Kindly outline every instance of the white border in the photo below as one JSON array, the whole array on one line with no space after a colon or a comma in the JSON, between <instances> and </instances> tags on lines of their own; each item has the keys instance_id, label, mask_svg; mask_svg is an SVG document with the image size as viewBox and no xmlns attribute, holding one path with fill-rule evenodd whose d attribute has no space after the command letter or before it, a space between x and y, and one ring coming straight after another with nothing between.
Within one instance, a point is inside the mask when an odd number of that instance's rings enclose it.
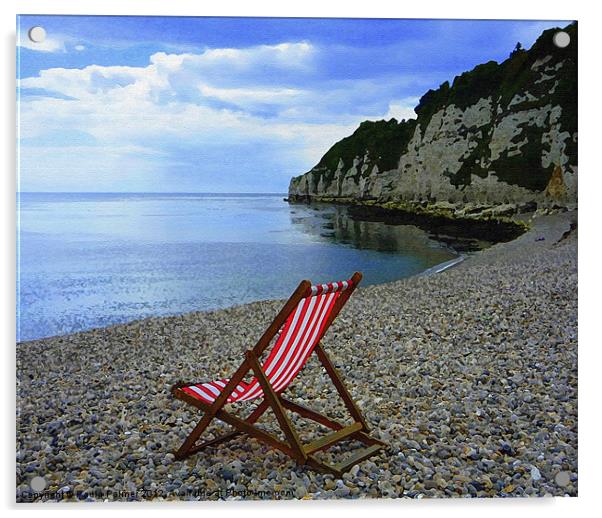
<instances>
[{"instance_id":1,"label":"white border","mask_svg":"<svg viewBox=\"0 0 602 518\"><path fill-rule=\"evenodd\" d=\"M252 2L229 0L212 3L196 2L184 0L172 0L168 2L161 0L89 0L85 2L71 2L67 0L23 0L16 2L19 14L91 14L152 15L173 16L177 15L194 16L237 16L340 17L401 18L530 19L575 19L575 12L584 10L573 4L556 0L527 2L518 0L507 0L500 6L487 6L482 2L474 0L459 0L453 1L400 3L396 4L385 0L373 0L369 2L355 3L344 0L331 0L327 2L318 0L290 3L271 0L256 0Z\"/></svg>"},{"instance_id":2,"label":"white border","mask_svg":"<svg viewBox=\"0 0 602 518\"><path fill-rule=\"evenodd\" d=\"M600 420L598 416L599 401L600 327L596 325L599 311L600 232L597 200L602 194L599 148L600 104L600 20L591 2L505 0L499 3L463 0L439 2L398 2L378 0L353 4L348 0L329 1L309 0L293 3L262 0L201 3L183 0L89 0L76 2L65 0L4 0L1 5L4 80L2 84L3 115L2 134L3 183L2 254L2 346L5 360L4 387L7 412L2 433L2 474L0 485L5 505L13 512L17 507L27 512L76 510L156 513L168 511L172 513L211 513L271 515L286 513L301 514L318 511L345 513L354 516L370 512L417 515L449 513L465 516L507 516L514 513L565 517L572 512L586 513L594 509L598 492L601 443L599 438ZM437 18L500 19L579 19L580 66L579 79L579 166L580 170L579 265L580 283L579 344L579 499L513 499L489 501L442 500L438 501L344 501L267 504L246 502L240 503L192 505L115 504L95 505L14 505L14 413L15 247L15 95L14 91L15 14L69 14L279 16Z\"/></svg>"}]
</instances>

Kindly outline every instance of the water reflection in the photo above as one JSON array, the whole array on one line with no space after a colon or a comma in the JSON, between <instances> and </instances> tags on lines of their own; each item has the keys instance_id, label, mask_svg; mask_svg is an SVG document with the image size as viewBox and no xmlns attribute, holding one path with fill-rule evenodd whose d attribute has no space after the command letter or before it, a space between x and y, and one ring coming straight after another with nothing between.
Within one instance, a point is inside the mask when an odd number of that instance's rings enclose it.
<instances>
[{"instance_id":1,"label":"water reflection","mask_svg":"<svg viewBox=\"0 0 602 518\"><path fill-rule=\"evenodd\" d=\"M444 243L431 239L426 232L414 226L408 225L390 225L380 222L363 221L351 218L346 206L319 204L310 205L292 205L290 212L292 225L317 240L350 246L357 249L376 250L376 251L398 253L403 255L420 256L430 263L444 262L455 256L455 252Z\"/></svg>"}]
</instances>

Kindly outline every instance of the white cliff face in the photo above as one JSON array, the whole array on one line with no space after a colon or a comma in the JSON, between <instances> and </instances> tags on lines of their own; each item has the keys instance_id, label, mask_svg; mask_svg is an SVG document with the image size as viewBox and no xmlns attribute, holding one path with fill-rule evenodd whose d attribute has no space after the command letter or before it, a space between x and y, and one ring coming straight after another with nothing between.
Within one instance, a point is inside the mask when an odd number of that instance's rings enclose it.
<instances>
[{"instance_id":1,"label":"white cliff face","mask_svg":"<svg viewBox=\"0 0 602 518\"><path fill-rule=\"evenodd\" d=\"M503 103L501 96L483 98L463 109L451 103L435 112L422 129L420 117L413 134L394 169L381 171L371 162L368 151L346 164L340 161L330 182L318 167L303 176L292 178L289 194L293 197L313 197L371 199L382 201L408 201L436 203L447 202L458 205L470 203L497 205L534 202L541 206L577 205L577 166L572 163L567 148L576 146L577 132L572 134L562 128L563 106L547 101L546 93L538 95L537 90L553 94L558 85L558 75L565 64L561 61L554 63L550 55L534 62L531 68L537 79L528 87ZM555 189L547 188L553 177Z\"/></svg>"},{"instance_id":2,"label":"white cliff face","mask_svg":"<svg viewBox=\"0 0 602 518\"><path fill-rule=\"evenodd\" d=\"M440 201L461 202L465 193L452 184L448 175L457 173L484 136L484 126L490 123L493 116L491 99L481 99L478 103L463 111L452 105L434 114L424 132L423 137L418 125L405 154L401 156L397 174L391 175L388 186L394 198L409 201Z\"/></svg>"}]
</instances>

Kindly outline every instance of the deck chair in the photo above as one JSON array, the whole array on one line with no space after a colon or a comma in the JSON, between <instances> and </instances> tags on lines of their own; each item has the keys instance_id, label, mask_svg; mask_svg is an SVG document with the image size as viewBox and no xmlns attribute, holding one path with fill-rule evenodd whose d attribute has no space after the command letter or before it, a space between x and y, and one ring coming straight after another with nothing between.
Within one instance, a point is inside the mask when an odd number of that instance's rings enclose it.
<instances>
[{"instance_id":1,"label":"deck chair","mask_svg":"<svg viewBox=\"0 0 602 518\"><path fill-rule=\"evenodd\" d=\"M255 346L246 352L244 361L230 378L204 383L178 383L172 387L172 395L203 411L204 415L175 454L177 460L181 460L207 447L219 444L244 433L291 456L298 464L339 477L352 466L374 455L387 445L370 436L368 425L344 384L339 374L320 342L322 338L361 280L362 274L357 272L347 281L312 286L308 280L303 280ZM316 411L286 399L282 394L295 378L314 351L353 419L353 423L346 426ZM308 444L303 445L286 412L291 411L333 430L333 432ZM359 440L365 447L358 450L340 464L332 465L321 461L313 454L327 449L344 439ZM288 443L257 427L255 423L268 408L272 409ZM198 444L198 439L215 417L235 428L232 432ZM241 404L259 398L263 399L245 420L225 410L225 404ZM274 338L275 342L264 363L260 365L260 358ZM248 383L243 380L250 372L255 375Z\"/></svg>"}]
</instances>

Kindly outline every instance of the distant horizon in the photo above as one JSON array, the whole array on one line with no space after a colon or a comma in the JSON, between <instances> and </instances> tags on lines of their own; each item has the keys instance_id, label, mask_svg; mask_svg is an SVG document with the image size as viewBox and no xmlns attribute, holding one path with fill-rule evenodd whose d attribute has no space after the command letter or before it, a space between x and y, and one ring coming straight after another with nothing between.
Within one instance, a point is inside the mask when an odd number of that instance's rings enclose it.
<instances>
[{"instance_id":1,"label":"distant horizon","mask_svg":"<svg viewBox=\"0 0 602 518\"><path fill-rule=\"evenodd\" d=\"M17 20L17 79L19 170L18 184L22 192L171 192L286 193L290 179L311 170L334 143L351 134L363 120L415 119L414 109L425 92L484 62L506 60L518 42L528 49L545 29L564 26L570 21L502 20L184 17L20 15ZM41 43L30 42L27 31L34 26L44 26L48 37Z\"/></svg>"}]
</instances>

